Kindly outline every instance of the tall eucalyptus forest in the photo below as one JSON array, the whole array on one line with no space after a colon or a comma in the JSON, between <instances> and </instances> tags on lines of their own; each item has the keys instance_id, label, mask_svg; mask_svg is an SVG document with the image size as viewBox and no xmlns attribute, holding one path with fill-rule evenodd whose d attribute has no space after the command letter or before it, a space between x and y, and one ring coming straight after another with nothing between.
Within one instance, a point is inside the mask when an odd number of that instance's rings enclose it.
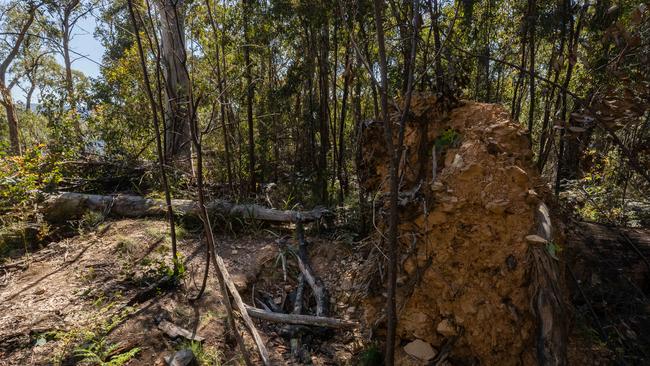
<instances>
[{"instance_id":1,"label":"tall eucalyptus forest","mask_svg":"<svg viewBox=\"0 0 650 366\"><path fill-rule=\"evenodd\" d=\"M7 320L0 321L0 360L24 365L30 353L38 355L34 364L189 364L356 364L361 365L586 364L597 358L605 364L640 365L649 362L650 289L650 10L645 2L625 0L323 0L0 0L0 267L6 273L0 285ZM46 282L71 282L57 294L74 293L67 303L26 305L25 296L58 298ZM22 324L24 313L41 314L42 323ZM92 47L77 42L83 33L95 38ZM134 336L145 329L156 329L151 338ZM85 315L66 316L68 307ZM97 70L91 76L82 63Z\"/></svg>"}]
</instances>

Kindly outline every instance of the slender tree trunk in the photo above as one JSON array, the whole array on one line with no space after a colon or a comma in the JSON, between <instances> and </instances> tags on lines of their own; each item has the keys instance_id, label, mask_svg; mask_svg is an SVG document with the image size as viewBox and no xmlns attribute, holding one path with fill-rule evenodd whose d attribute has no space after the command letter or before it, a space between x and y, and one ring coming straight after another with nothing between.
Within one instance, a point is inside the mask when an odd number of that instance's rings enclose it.
<instances>
[{"instance_id":1,"label":"slender tree trunk","mask_svg":"<svg viewBox=\"0 0 650 366\"><path fill-rule=\"evenodd\" d=\"M394 143L392 123L389 119L388 108L388 83L387 60L385 45L385 39L383 27L383 5L381 0L374 0L374 14L378 45L379 63L379 68L381 80L381 109L384 125L386 142L390 156L390 167L389 171L390 183L389 208L389 225L387 237L388 245L388 289L386 309L387 331L385 350L385 365L390 366L394 365L394 354L396 335L397 318L396 307L396 292L397 262L399 255L397 234L399 221L398 203L399 185L399 166L403 145L406 118L409 112L412 92L417 40L419 36L419 18L418 0L413 0L412 6L413 16L409 62L409 69L407 75L405 105L400 117L397 144Z\"/></svg>"},{"instance_id":2,"label":"slender tree trunk","mask_svg":"<svg viewBox=\"0 0 650 366\"><path fill-rule=\"evenodd\" d=\"M581 31L583 17L586 10L586 5L583 6L579 14L577 24L574 28L574 21L573 14L571 13L569 0L567 0L565 7L567 13L569 17L569 39L568 52L567 69L564 81L562 87L562 94L560 118L563 123L562 129L560 129L559 148L557 162L555 188L555 194L558 195L561 189L561 182L565 175L564 169L565 132L568 127L567 120L567 92L572 75L573 69L577 59L577 53L579 36Z\"/></svg>"},{"instance_id":3,"label":"slender tree trunk","mask_svg":"<svg viewBox=\"0 0 650 366\"><path fill-rule=\"evenodd\" d=\"M257 190L256 185L256 176L255 167L256 161L255 152L254 129L253 104L254 94L254 90L252 78L252 66L250 56L250 40L249 19L251 8L250 0L243 0L243 5L244 11L243 15L244 27L244 39L245 43L243 48L245 68L245 76L247 87L246 99L247 111L248 143L249 167L249 175L250 192L254 194Z\"/></svg>"},{"instance_id":4,"label":"slender tree trunk","mask_svg":"<svg viewBox=\"0 0 650 366\"><path fill-rule=\"evenodd\" d=\"M333 111L330 115L331 124L330 128L331 132L332 150L332 161L331 166L332 170L331 175L331 185L333 191L335 182L339 178L338 171L339 173L338 164L339 160L338 158L339 152L338 143L339 145L338 136L338 105L337 94L338 86L337 88L338 68L338 53L339 15L335 14L334 19L333 52L332 83L331 102L333 107ZM339 184L341 183L339 179Z\"/></svg>"},{"instance_id":5,"label":"slender tree trunk","mask_svg":"<svg viewBox=\"0 0 650 366\"><path fill-rule=\"evenodd\" d=\"M357 179L360 175L360 173L362 158L362 151L360 147L360 138L362 130L362 122L361 93L361 81L358 76L354 89L353 105L354 111L353 115L354 121L354 138L355 166ZM359 215L360 226L359 231L362 236L367 232L367 218L366 214L367 210L366 199L366 193L361 183L357 181L358 189Z\"/></svg>"},{"instance_id":6,"label":"slender tree trunk","mask_svg":"<svg viewBox=\"0 0 650 366\"><path fill-rule=\"evenodd\" d=\"M520 105L519 100L520 102L521 98L519 94L519 90L523 82L524 76L524 71L526 64L526 52L527 50L526 45L527 25L528 23L525 19L521 37L521 62L520 69L517 80L515 84L511 106L511 118L517 122L519 115L519 109L518 105ZM520 93L523 94L523 91Z\"/></svg>"},{"instance_id":7,"label":"slender tree trunk","mask_svg":"<svg viewBox=\"0 0 650 366\"><path fill-rule=\"evenodd\" d=\"M227 173L227 180L230 193L233 193L233 182L231 162L230 140L228 130L226 123L226 107L224 82L224 78L222 75L220 53L219 36L217 24L212 12L212 8L209 0L205 0L209 20L214 39L215 51L215 75L218 81L217 83L219 96L218 99L220 106L220 116L219 116L224 140L225 158Z\"/></svg>"},{"instance_id":8,"label":"slender tree trunk","mask_svg":"<svg viewBox=\"0 0 650 366\"><path fill-rule=\"evenodd\" d=\"M502 68L501 66L497 66L497 82L496 86L494 102L497 103L501 103L502 83Z\"/></svg>"},{"instance_id":9,"label":"slender tree trunk","mask_svg":"<svg viewBox=\"0 0 650 366\"><path fill-rule=\"evenodd\" d=\"M437 93L442 93L444 89L443 71L442 67L441 50L442 46L441 45L440 32L439 21L440 13L438 0L433 0L433 10L431 15L433 24L434 42L434 50L435 54L434 56L435 68L434 66L435 74L435 85Z\"/></svg>"},{"instance_id":10,"label":"slender tree trunk","mask_svg":"<svg viewBox=\"0 0 650 366\"><path fill-rule=\"evenodd\" d=\"M535 94L535 44L536 22L537 13L536 8L536 0L528 0L528 10L529 24L528 28L529 40L529 65L530 69L529 80L529 98L528 131L529 146L532 148L533 138L533 131L535 111L535 103L536 99Z\"/></svg>"},{"instance_id":11,"label":"slender tree trunk","mask_svg":"<svg viewBox=\"0 0 650 366\"><path fill-rule=\"evenodd\" d=\"M345 53L345 70L343 92L341 106L341 114L339 124L339 148L337 169L337 174L340 186L339 195L339 203L343 203L344 197L348 191L347 175L345 169L345 135L344 137L346 115L347 111L347 102L350 84L354 75L352 68L350 54L350 45L348 44Z\"/></svg>"},{"instance_id":12,"label":"slender tree trunk","mask_svg":"<svg viewBox=\"0 0 650 366\"><path fill-rule=\"evenodd\" d=\"M386 308L387 330L385 349L385 366L394 366L394 350L396 338L396 294L397 248L397 223L398 219L397 204L397 192L392 191L394 185L397 191L397 180L398 172L394 157L395 153L394 148L392 128L392 124L389 120L388 107L387 58L385 48L385 40L383 28L383 4L381 0L374 0L374 12L375 24L378 42L379 62L381 90L380 92L381 102L381 115L384 126L386 137L386 143L388 148L390 161L390 195L389 210L388 249L388 292Z\"/></svg>"},{"instance_id":13,"label":"slender tree trunk","mask_svg":"<svg viewBox=\"0 0 650 366\"><path fill-rule=\"evenodd\" d=\"M320 104L319 117L320 150L319 159L318 170L317 174L319 199L322 204L327 204L329 200L327 185L327 159L330 147L329 134L330 113L329 112L329 23L325 18L320 31L319 79L319 92L320 96L319 100Z\"/></svg>"},{"instance_id":14,"label":"slender tree trunk","mask_svg":"<svg viewBox=\"0 0 650 366\"><path fill-rule=\"evenodd\" d=\"M5 83L0 83L0 92L2 95L2 104L5 109L8 126L9 133L10 147L10 153L14 155L21 155L22 151L19 139L18 120L13 99L11 92L4 84Z\"/></svg>"},{"instance_id":15,"label":"slender tree trunk","mask_svg":"<svg viewBox=\"0 0 650 366\"><path fill-rule=\"evenodd\" d=\"M540 173L543 172L547 159L548 154L547 153L550 148L547 149L547 146L549 138L553 134L549 134L549 126L551 110L554 106L553 102L557 88L555 86L558 82L560 74L561 65L555 66L558 61L558 55L561 56L564 54L565 41L566 37L566 15L562 15L560 35L560 44L557 52L554 46L549 62L549 77L552 71L553 74L553 84L545 102L545 108L542 123L542 128L540 136L537 166ZM554 103L556 107L559 103L559 97L557 102ZM564 1L558 6L562 7L564 2Z\"/></svg>"},{"instance_id":16,"label":"slender tree trunk","mask_svg":"<svg viewBox=\"0 0 650 366\"><path fill-rule=\"evenodd\" d=\"M143 77L144 85L151 109L158 157L158 164L161 182L165 195L165 200L167 208L167 217L169 224L172 249L172 257L174 272L174 276L179 273L175 227L174 214L171 197L166 174L160 128L160 123L158 117L158 112L156 102L152 90L145 59L146 60L140 36L139 28L132 2L134 0L128 0L127 4L135 34Z\"/></svg>"},{"instance_id":17,"label":"slender tree trunk","mask_svg":"<svg viewBox=\"0 0 650 366\"><path fill-rule=\"evenodd\" d=\"M36 10L43 4L37 5L32 4L29 8L28 13L28 18L23 24L12 47L6 55L4 59L0 64L0 94L2 103L5 108L9 131L10 145L10 153L14 155L19 155L22 153L19 139L18 120L15 109L15 105L11 95L11 91L6 82L6 75L10 65L18 54L27 33L35 18Z\"/></svg>"},{"instance_id":18,"label":"slender tree trunk","mask_svg":"<svg viewBox=\"0 0 650 366\"><path fill-rule=\"evenodd\" d=\"M69 13L73 9L66 9L64 18L64 22L62 32L63 36L62 37L63 54L65 73L65 80L68 103L70 104L71 111L76 109L76 99L74 93L74 87L72 71L72 63L70 53L70 42L71 32L69 22Z\"/></svg>"},{"instance_id":19,"label":"slender tree trunk","mask_svg":"<svg viewBox=\"0 0 650 366\"><path fill-rule=\"evenodd\" d=\"M30 86L26 94L25 109L26 111L30 111L31 113L32 107L32 102L33 94L36 89L36 83L31 79L33 78L29 77L28 78L30 82Z\"/></svg>"}]
</instances>

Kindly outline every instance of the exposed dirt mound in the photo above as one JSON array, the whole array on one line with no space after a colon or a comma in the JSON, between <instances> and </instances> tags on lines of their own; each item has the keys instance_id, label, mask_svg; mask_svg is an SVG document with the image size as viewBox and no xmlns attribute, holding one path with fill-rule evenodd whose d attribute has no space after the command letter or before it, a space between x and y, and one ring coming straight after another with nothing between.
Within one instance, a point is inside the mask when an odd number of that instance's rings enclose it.
<instances>
[{"instance_id":1,"label":"exposed dirt mound","mask_svg":"<svg viewBox=\"0 0 650 366\"><path fill-rule=\"evenodd\" d=\"M401 224L399 229L401 261L398 277L398 364L425 364L422 358L413 357L411 341L421 340L433 346L434 350L427 356L460 364L479 362L488 365L534 364L536 359L536 330L554 328L551 320L546 328L538 326L533 304L540 298L542 309L548 304L547 294L539 289L541 276L553 286L553 295L558 292L557 265L548 260L547 244L553 252L552 243L531 244L525 237L537 233L537 213L545 188L533 168L527 138L500 106L468 102L451 109L433 97L416 96L413 101L413 111L407 122L401 166L400 206ZM388 162L381 123L366 125L363 148L366 190L382 194L388 191ZM377 325L383 321L384 295L368 299L366 315L367 323ZM555 316L558 301L551 296L547 321ZM543 249L541 263L531 253L532 246ZM374 206L387 213L380 199ZM542 348L553 346L542 343Z\"/></svg>"}]
</instances>

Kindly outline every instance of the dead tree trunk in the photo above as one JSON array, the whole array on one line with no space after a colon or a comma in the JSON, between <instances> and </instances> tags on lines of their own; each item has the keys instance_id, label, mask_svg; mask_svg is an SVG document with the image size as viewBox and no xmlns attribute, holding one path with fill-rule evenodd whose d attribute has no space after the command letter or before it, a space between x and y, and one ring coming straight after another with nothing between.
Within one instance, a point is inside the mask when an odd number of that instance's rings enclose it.
<instances>
[{"instance_id":1,"label":"dead tree trunk","mask_svg":"<svg viewBox=\"0 0 650 366\"><path fill-rule=\"evenodd\" d=\"M164 217L167 213L165 200L151 199L139 196L123 195L98 195L66 192L49 195L44 203L44 214L47 221L55 223L60 223L78 218L87 210L103 212L107 216L132 218L145 217ZM329 215L329 211L323 208L315 208L309 211L287 211L271 209L255 204L234 204L230 202L221 200L216 200L206 204L206 208L211 215L215 214L280 223L296 222L299 214L303 222L316 221ZM172 199L171 205L175 214L183 216L200 217L199 205L193 200Z\"/></svg>"}]
</instances>

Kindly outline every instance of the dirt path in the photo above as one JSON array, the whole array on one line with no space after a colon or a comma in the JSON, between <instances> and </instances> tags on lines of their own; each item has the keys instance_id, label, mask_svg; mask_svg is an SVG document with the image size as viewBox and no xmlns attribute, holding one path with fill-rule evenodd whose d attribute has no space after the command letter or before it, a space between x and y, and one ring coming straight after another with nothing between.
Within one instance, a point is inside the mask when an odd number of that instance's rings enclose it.
<instances>
[{"instance_id":1,"label":"dirt path","mask_svg":"<svg viewBox=\"0 0 650 366\"><path fill-rule=\"evenodd\" d=\"M72 356L81 348L105 358L137 352L128 365L163 365L163 357L181 348L193 346L186 341L169 339L157 327L157 322L166 319L205 338L202 349L195 352L204 363L239 364L240 358L229 335L224 334L225 315L217 285L211 276L206 293L200 301L192 303L188 300L196 291L203 275L204 249L195 234L180 232L179 250L185 263L186 275L177 289L146 291L170 269L170 246L165 237L166 225L163 221L147 220L122 220L105 223L96 231L51 244L47 248L32 254L32 260L26 268L18 267L6 269L0 275L0 365L74 364L80 359ZM275 295L292 281L291 274L283 283L282 272L275 265L278 248L271 233L263 230L256 234L233 237L219 236L220 250L229 269L246 302L251 303L251 293L245 289L253 285ZM282 364L289 363L288 343L277 335L278 326L258 323L273 357ZM338 280L337 272L327 267L332 255L315 258L315 269L327 274L323 281L332 286L331 280ZM314 350L315 364L328 364L340 346L329 340L329 354ZM351 357L352 346L342 348L342 357ZM335 302L333 309L347 310L347 304ZM331 252L319 250L319 245L314 245L314 252ZM335 248L332 253L342 253Z\"/></svg>"}]
</instances>

